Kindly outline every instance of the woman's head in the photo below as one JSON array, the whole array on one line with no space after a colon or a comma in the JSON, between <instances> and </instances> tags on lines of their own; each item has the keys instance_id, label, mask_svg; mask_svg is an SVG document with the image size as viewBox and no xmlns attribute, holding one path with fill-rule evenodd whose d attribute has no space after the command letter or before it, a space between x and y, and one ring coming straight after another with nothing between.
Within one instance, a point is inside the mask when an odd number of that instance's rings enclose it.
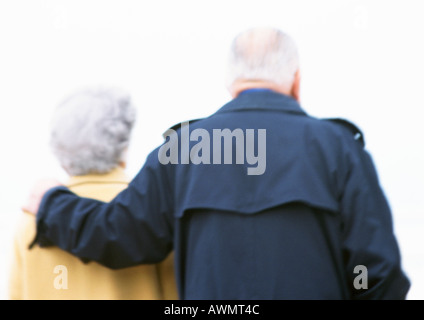
<instances>
[{"instance_id":1,"label":"woman's head","mask_svg":"<svg viewBox=\"0 0 424 320\"><path fill-rule=\"evenodd\" d=\"M53 151L64 169L71 175L83 175L91 173L106 173L117 167L124 159L125 152L128 147L131 133L136 117L136 113L129 94L117 88L99 87L81 90L71 95L57 107L52 118L50 143Z\"/></svg>"}]
</instances>

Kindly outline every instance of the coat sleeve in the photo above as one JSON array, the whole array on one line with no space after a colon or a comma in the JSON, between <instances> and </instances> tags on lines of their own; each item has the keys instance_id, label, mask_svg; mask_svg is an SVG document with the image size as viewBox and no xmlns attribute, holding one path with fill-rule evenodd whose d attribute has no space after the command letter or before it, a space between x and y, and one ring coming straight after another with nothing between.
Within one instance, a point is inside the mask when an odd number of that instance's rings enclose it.
<instances>
[{"instance_id":1,"label":"coat sleeve","mask_svg":"<svg viewBox=\"0 0 424 320\"><path fill-rule=\"evenodd\" d=\"M159 164L156 150L149 155L146 163L128 187L119 194L110 203L105 203L91 199L79 197L63 187L54 188L48 191L43 198L37 216L37 234L33 244L37 243L41 246L55 245L84 260L93 260L112 269L128 267L145 263L155 263L164 259L172 249L173 219L171 194L166 176L166 166Z\"/></svg>"},{"instance_id":2,"label":"coat sleeve","mask_svg":"<svg viewBox=\"0 0 424 320\"><path fill-rule=\"evenodd\" d=\"M344 163L348 164L341 194L341 211L343 219L343 254L348 278L352 289L351 294L353 299L405 299L410 286L409 281L401 269L401 259L397 241L393 232L392 217L391 211L378 180L376 170L371 157L361 144L353 140L344 156ZM364 265L366 272L362 269ZM359 265L359 269L354 269Z\"/></svg>"}]
</instances>

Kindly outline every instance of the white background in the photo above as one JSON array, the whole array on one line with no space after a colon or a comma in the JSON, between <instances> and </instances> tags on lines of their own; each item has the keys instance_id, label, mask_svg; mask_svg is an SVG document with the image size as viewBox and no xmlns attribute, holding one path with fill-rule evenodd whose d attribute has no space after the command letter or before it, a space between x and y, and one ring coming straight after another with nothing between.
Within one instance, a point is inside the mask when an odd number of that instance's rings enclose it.
<instances>
[{"instance_id":1,"label":"white background","mask_svg":"<svg viewBox=\"0 0 424 320\"><path fill-rule=\"evenodd\" d=\"M82 86L103 84L119 86L131 92L138 109L138 118L129 155L129 176L135 175L144 162L148 153L162 141L161 133L176 122L209 115L230 99L224 85L226 53L231 40L238 32L252 26L275 26L291 34L297 42L301 57L302 83L301 96L303 108L312 115L320 117L344 117L354 122L364 131L367 147L374 159L382 184L393 210L395 231L401 248L404 267L412 282L409 299L424 299L424 260L423 237L424 160L423 139L424 76L423 5L420 0L376 1L323 0L267 1L217 1L45 0L0 0L0 139L1 144L0 169L0 299L7 299L7 279L13 232L21 205L35 180L42 177L54 177L65 181L66 177L51 154L48 145L48 127L52 110L67 94Z\"/></svg>"}]
</instances>

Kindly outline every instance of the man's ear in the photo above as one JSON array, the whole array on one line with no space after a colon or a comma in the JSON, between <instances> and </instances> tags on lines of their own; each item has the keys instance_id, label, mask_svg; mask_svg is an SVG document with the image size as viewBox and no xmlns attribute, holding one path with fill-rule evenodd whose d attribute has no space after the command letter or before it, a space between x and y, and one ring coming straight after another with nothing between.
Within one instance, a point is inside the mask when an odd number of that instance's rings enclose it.
<instances>
[{"instance_id":1,"label":"man's ear","mask_svg":"<svg viewBox=\"0 0 424 320\"><path fill-rule=\"evenodd\" d=\"M300 102L300 70L298 69L295 74L293 84L291 90L290 95L299 102Z\"/></svg>"}]
</instances>

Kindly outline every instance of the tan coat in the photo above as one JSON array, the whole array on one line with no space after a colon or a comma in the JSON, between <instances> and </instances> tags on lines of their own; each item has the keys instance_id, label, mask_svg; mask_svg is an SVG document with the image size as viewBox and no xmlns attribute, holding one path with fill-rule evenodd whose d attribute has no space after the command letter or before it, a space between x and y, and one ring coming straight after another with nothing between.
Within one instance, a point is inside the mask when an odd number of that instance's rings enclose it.
<instances>
[{"instance_id":1,"label":"tan coat","mask_svg":"<svg viewBox=\"0 0 424 320\"><path fill-rule=\"evenodd\" d=\"M56 247L41 248L36 246L29 250L28 246L35 237L35 216L24 212L14 242L14 258L11 269L10 288L10 299L29 299L33 300L56 299L65 299L69 300L78 299L88 300L93 299L111 300L124 299L145 299L149 300L166 299L178 299L173 268L173 253L162 264L154 265L145 265L118 270L112 270L93 262L85 264L75 257ZM118 168L108 174L71 177L68 186L70 190L82 197L87 197L109 202L121 191L126 188L128 181L122 169Z\"/></svg>"}]
</instances>

